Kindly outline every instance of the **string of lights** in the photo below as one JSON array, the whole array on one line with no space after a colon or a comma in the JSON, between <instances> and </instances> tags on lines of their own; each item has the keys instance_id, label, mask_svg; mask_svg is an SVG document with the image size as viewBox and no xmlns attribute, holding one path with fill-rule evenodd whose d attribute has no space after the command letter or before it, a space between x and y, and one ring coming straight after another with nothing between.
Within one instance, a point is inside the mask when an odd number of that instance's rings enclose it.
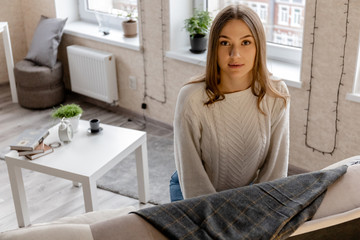
<instances>
[{"instance_id":1,"label":"string of lights","mask_svg":"<svg viewBox=\"0 0 360 240\"><path fill-rule=\"evenodd\" d=\"M165 67L166 63L165 56L165 43L166 39L164 39L165 37L166 29L164 17L164 0L161 0L161 18L160 16L161 22L162 46L160 50L162 54L162 64L163 92L163 99L159 99L148 94L147 82L148 80L147 70L146 49L146 40L144 28L145 24L145 15L144 11L145 7L143 5L145 4L145 0L141 0L140 3L141 21L142 41L142 53L144 69L144 87L143 100L144 104L147 98L160 103L165 104L167 101L166 85L166 81L167 71Z\"/></svg>"},{"instance_id":2,"label":"string of lights","mask_svg":"<svg viewBox=\"0 0 360 240\"><path fill-rule=\"evenodd\" d=\"M306 110L307 112L307 116L305 128L305 143L306 147L313 149L311 150L324 154L322 155L328 154L332 155L335 151L337 146L338 126L338 122L340 122L339 117L339 106L340 90L343 85L343 78L346 73L344 72L345 66L345 60L347 40L348 29L349 19L349 10L350 0L348 0L343 4L346 6L346 10L344 13L346 16L345 28L344 41L342 53L340 57L342 60L340 77L338 83L337 91L337 95L335 103L335 119L334 126L335 130L334 137L334 141L332 149L329 151L324 151L310 145L308 141L308 134L309 130L308 128L310 120L310 111L311 101L312 87L312 83L314 79L313 71L314 67L314 52L316 40L316 32L318 28L317 23L317 10L318 0L315 0L314 20L312 36L312 40L311 45L312 45L311 56L310 79L309 83L308 96L308 105Z\"/></svg>"}]
</instances>

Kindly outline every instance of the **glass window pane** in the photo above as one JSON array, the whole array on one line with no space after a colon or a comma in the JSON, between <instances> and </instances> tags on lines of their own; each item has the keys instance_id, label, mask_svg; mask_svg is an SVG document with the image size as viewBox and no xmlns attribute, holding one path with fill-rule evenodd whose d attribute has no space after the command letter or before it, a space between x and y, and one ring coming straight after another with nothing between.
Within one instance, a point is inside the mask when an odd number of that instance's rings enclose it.
<instances>
[{"instance_id":1,"label":"glass window pane","mask_svg":"<svg viewBox=\"0 0 360 240\"><path fill-rule=\"evenodd\" d=\"M126 17L131 13L133 17L137 17L138 16L137 9L137 0L87 0L88 5L88 10L98 12L106 13L114 15L119 15L125 17Z\"/></svg>"},{"instance_id":2,"label":"glass window pane","mask_svg":"<svg viewBox=\"0 0 360 240\"><path fill-rule=\"evenodd\" d=\"M242 4L246 5L255 11L259 16L264 25L267 37L267 41L269 42L302 48L302 43L304 22L305 6L306 0L207 0L209 9L215 16L219 11L219 10L230 4Z\"/></svg>"},{"instance_id":3,"label":"glass window pane","mask_svg":"<svg viewBox=\"0 0 360 240\"><path fill-rule=\"evenodd\" d=\"M103 1L95 0L87 0L88 2L88 8L89 10L101 12L106 13L111 13L112 8L112 0L101 0Z\"/></svg>"}]
</instances>

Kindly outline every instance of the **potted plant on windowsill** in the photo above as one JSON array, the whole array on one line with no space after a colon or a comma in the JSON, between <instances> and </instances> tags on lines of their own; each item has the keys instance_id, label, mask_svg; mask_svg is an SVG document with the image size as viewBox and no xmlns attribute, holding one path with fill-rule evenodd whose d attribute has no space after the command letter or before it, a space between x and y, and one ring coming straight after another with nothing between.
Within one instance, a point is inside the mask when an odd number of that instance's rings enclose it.
<instances>
[{"instance_id":1,"label":"potted plant on windowsill","mask_svg":"<svg viewBox=\"0 0 360 240\"><path fill-rule=\"evenodd\" d=\"M51 115L51 116L56 119L60 119L60 120L64 118L68 120L71 124L74 132L77 132L79 120L83 112L82 108L79 105L75 104L68 104L66 105L60 105L60 107L56 109L55 108Z\"/></svg>"},{"instance_id":2,"label":"potted plant on windowsill","mask_svg":"<svg viewBox=\"0 0 360 240\"><path fill-rule=\"evenodd\" d=\"M208 11L201 11L195 10L194 14L191 18L185 19L184 23L186 23L184 27L189 34L190 36L190 41L191 47L190 51L193 53L201 53L205 51L207 46L207 34L211 25L212 19Z\"/></svg>"},{"instance_id":3,"label":"potted plant on windowsill","mask_svg":"<svg viewBox=\"0 0 360 240\"><path fill-rule=\"evenodd\" d=\"M127 19L122 22L122 26L124 34L124 36L129 38L138 36L137 35L138 30L137 18L137 14L136 7L131 5L124 8L123 9L123 13L119 14L119 16L125 17Z\"/></svg>"}]
</instances>

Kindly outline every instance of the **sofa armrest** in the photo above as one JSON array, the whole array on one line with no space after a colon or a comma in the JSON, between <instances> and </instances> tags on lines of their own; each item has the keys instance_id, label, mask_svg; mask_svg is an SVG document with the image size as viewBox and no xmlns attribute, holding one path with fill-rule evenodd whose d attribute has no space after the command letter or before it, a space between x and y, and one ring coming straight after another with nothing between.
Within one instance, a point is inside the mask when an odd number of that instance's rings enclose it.
<instances>
[{"instance_id":1,"label":"sofa armrest","mask_svg":"<svg viewBox=\"0 0 360 240\"><path fill-rule=\"evenodd\" d=\"M93 240L92 234L89 225L85 224L44 224L42 225L35 226L24 228L18 229L0 233L0 239L5 240L49 240L47 239L56 240L74 240L78 239L85 240Z\"/></svg>"},{"instance_id":2,"label":"sofa armrest","mask_svg":"<svg viewBox=\"0 0 360 240\"><path fill-rule=\"evenodd\" d=\"M126 215L130 212L136 210L136 208L132 206L119 209L98 210L100 211L91 212L71 217L65 217L55 221L48 223L35 224L29 227L12 230L0 233L0 239L3 240L49 240L47 239L56 240L93 240L92 233L91 234L90 224L112 218L121 216Z\"/></svg>"},{"instance_id":3,"label":"sofa armrest","mask_svg":"<svg viewBox=\"0 0 360 240\"><path fill-rule=\"evenodd\" d=\"M299 227L291 236L294 236L310 232L329 227L360 218L360 208L358 208L342 213L313 220L309 221L306 222Z\"/></svg>"},{"instance_id":4,"label":"sofa armrest","mask_svg":"<svg viewBox=\"0 0 360 240\"><path fill-rule=\"evenodd\" d=\"M136 211L136 207L130 206L128 207L116 209L108 209L85 213L83 214L70 217L64 217L50 223L55 223L59 224L63 223L84 224L91 224L96 222L105 220L119 216L125 215L129 213L129 212Z\"/></svg>"},{"instance_id":5,"label":"sofa armrest","mask_svg":"<svg viewBox=\"0 0 360 240\"><path fill-rule=\"evenodd\" d=\"M166 240L167 238L159 231L153 226L137 214L129 214L123 216L117 217L103 221L98 222L90 225L90 227L94 240L107 240L130 239L155 240Z\"/></svg>"},{"instance_id":6,"label":"sofa armrest","mask_svg":"<svg viewBox=\"0 0 360 240\"><path fill-rule=\"evenodd\" d=\"M360 185L358 184L360 181L360 164L352 164L360 161L360 156L354 156L329 166L325 169L335 168L342 165L349 165L347 172L329 187L323 200L317 211L311 220L306 222L299 227L291 236L293 236L329 227L360 218Z\"/></svg>"}]
</instances>

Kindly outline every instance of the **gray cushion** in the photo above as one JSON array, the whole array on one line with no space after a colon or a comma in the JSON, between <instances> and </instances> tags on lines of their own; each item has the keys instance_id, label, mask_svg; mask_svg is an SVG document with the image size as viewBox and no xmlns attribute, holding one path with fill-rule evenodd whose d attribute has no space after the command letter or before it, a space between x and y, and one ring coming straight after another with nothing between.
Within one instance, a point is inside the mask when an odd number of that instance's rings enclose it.
<instances>
[{"instance_id":1,"label":"gray cushion","mask_svg":"<svg viewBox=\"0 0 360 240\"><path fill-rule=\"evenodd\" d=\"M64 27L67 19L52 18L48 18L42 15L34 34L30 48L28 53L25 58L39 65L47 66L53 68L56 63L57 57L58 47L60 43L63 32Z\"/></svg>"}]
</instances>

